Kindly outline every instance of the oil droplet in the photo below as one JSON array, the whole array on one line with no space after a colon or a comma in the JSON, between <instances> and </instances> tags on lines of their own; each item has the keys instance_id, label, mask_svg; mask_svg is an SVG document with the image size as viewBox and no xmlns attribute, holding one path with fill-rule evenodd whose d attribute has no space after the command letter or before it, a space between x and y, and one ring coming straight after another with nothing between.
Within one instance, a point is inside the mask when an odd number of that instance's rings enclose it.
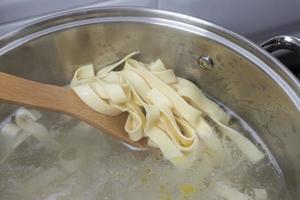
<instances>
[{"instance_id":1,"label":"oil droplet","mask_svg":"<svg viewBox=\"0 0 300 200\"><path fill-rule=\"evenodd\" d=\"M180 187L181 192L184 197L189 197L198 190L191 184L182 184Z\"/></svg>"},{"instance_id":2,"label":"oil droplet","mask_svg":"<svg viewBox=\"0 0 300 200\"><path fill-rule=\"evenodd\" d=\"M153 169L147 168L144 169L145 174L149 175L152 174L153 171L151 170Z\"/></svg>"},{"instance_id":3,"label":"oil droplet","mask_svg":"<svg viewBox=\"0 0 300 200\"><path fill-rule=\"evenodd\" d=\"M160 200L172 200L173 199L171 194L168 190L164 185L161 185L160 188Z\"/></svg>"},{"instance_id":4,"label":"oil droplet","mask_svg":"<svg viewBox=\"0 0 300 200\"><path fill-rule=\"evenodd\" d=\"M148 179L146 176L143 176L142 175L141 180L143 183L147 183Z\"/></svg>"}]
</instances>

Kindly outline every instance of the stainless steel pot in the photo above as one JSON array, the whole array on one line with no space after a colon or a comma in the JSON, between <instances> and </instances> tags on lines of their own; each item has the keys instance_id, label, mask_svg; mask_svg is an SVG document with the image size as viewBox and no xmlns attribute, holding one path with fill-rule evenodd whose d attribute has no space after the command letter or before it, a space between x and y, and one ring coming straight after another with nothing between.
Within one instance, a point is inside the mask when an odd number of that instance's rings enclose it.
<instances>
[{"instance_id":1,"label":"stainless steel pot","mask_svg":"<svg viewBox=\"0 0 300 200\"><path fill-rule=\"evenodd\" d=\"M177 74L194 81L212 97L222 102L241 116L256 130L272 152L283 171L289 189L292 193L294 199L300 199L300 84L294 76L278 61L261 48L240 36L220 27L202 20L183 15L162 11L132 8L103 8L99 9L88 9L57 13L27 25L4 36L0 41L0 67L2 71L41 82L63 85L68 84L76 67L86 63L94 63L98 68L119 58L132 51L137 50L141 52L141 59L145 61L160 57L169 67L173 67ZM1 104L1 120L13 110L12 105Z\"/></svg>"}]
</instances>

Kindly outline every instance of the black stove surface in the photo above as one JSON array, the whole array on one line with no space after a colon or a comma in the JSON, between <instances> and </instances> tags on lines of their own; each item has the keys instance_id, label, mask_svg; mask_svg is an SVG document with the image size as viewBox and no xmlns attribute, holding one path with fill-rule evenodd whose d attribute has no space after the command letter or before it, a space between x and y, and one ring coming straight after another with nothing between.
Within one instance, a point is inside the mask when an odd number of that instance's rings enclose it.
<instances>
[{"instance_id":1,"label":"black stove surface","mask_svg":"<svg viewBox=\"0 0 300 200\"><path fill-rule=\"evenodd\" d=\"M287 50L279 50L273 53L272 54L286 66L292 73L296 75L296 76L300 81L300 56L297 54L291 51Z\"/></svg>"}]
</instances>

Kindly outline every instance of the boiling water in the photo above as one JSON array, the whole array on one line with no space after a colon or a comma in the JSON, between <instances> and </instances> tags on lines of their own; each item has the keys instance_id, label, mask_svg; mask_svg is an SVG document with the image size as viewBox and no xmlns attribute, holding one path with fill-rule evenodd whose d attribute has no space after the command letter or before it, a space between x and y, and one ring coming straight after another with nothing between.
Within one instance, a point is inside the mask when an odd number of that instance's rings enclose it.
<instances>
[{"instance_id":1,"label":"boiling water","mask_svg":"<svg viewBox=\"0 0 300 200\"><path fill-rule=\"evenodd\" d=\"M215 190L215 185L220 182L224 183L246 195L250 199L255 199L254 194L261 189L266 190L269 200L289 199L280 170L270 155L260 162L254 165L249 162L239 151L236 147L225 138L222 139L226 155L225 163L220 164L217 160L212 159L206 151L193 165L191 169L185 170L179 170L173 167L169 162L164 160L159 153L133 150L106 135L83 123L66 116L49 113L43 113L43 117L39 121L49 129L51 135L59 144L58 149L50 149L42 145L34 138L28 137L0 166L0 199L11 200L22 199L39 200L37 199L58 200L64 199L105 200L185 200L200 199L222 200ZM263 147L257 135L242 121L235 116L231 122L231 126L256 140Z\"/></svg>"}]
</instances>

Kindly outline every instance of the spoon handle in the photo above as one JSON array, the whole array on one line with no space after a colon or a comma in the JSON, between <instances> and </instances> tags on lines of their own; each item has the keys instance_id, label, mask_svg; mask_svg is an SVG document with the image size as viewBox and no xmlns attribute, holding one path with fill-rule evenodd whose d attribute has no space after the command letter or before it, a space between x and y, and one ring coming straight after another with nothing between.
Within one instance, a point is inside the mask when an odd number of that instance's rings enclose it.
<instances>
[{"instance_id":1,"label":"spoon handle","mask_svg":"<svg viewBox=\"0 0 300 200\"><path fill-rule=\"evenodd\" d=\"M70 89L52 85L40 83L0 72L0 101L25 106L34 107L67 114L82 120L98 129L99 129L129 144L139 147L146 147L146 140L142 140L138 142L131 141L124 129L124 125L127 118L127 113L114 117L110 117L96 112L90 108L78 98L76 94Z\"/></svg>"},{"instance_id":2,"label":"spoon handle","mask_svg":"<svg viewBox=\"0 0 300 200\"><path fill-rule=\"evenodd\" d=\"M0 73L0 101L26 106L34 107L39 108L61 112L68 113L69 111L68 107L65 102L71 103L72 102L76 103L76 102L80 101L77 96L70 94L74 91L68 89L57 86L40 83L11 75L1 72Z\"/></svg>"}]
</instances>

